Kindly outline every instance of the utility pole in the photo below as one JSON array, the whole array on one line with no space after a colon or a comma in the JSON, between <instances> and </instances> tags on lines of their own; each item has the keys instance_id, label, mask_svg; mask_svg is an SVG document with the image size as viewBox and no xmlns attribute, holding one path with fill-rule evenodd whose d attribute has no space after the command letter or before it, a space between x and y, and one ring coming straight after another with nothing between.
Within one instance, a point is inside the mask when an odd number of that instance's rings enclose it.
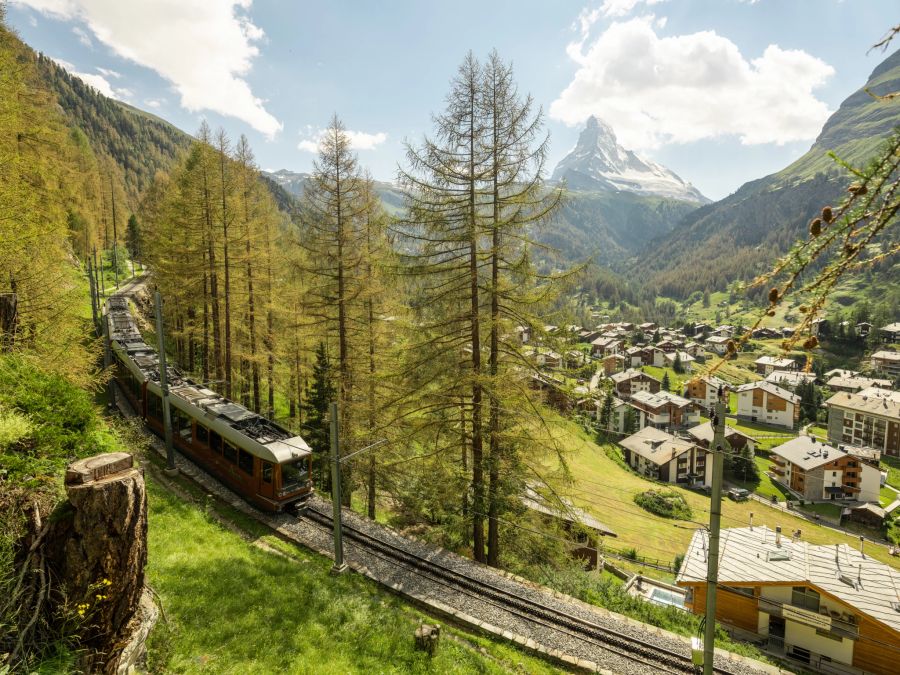
<instances>
[{"instance_id":1,"label":"utility pole","mask_svg":"<svg viewBox=\"0 0 900 675\"><path fill-rule=\"evenodd\" d=\"M341 479L339 449L339 431L338 408L336 402L330 402L330 426L332 470L332 487L334 542L334 563L331 570L331 574L342 574L347 570L347 566L343 559L341 511Z\"/></svg>"},{"instance_id":2,"label":"utility pole","mask_svg":"<svg viewBox=\"0 0 900 675\"><path fill-rule=\"evenodd\" d=\"M155 291L155 314L158 348L158 359L162 400L164 435L167 457L167 465L166 472L172 474L177 472L175 461L172 435L171 412L170 413L165 347L162 317L162 302L160 293Z\"/></svg>"},{"instance_id":3,"label":"utility pole","mask_svg":"<svg viewBox=\"0 0 900 675\"><path fill-rule=\"evenodd\" d=\"M98 316L98 310L99 300L97 296L93 271L90 258L88 256L87 263L87 274L91 299L92 318L95 331L99 329Z\"/></svg>"},{"instance_id":4,"label":"utility pole","mask_svg":"<svg viewBox=\"0 0 900 675\"><path fill-rule=\"evenodd\" d=\"M115 278L115 286L117 290L119 286L117 252L117 236L116 213L116 206L112 173L110 176L111 197L112 205L112 214L113 236L113 262Z\"/></svg>"},{"instance_id":5,"label":"utility pole","mask_svg":"<svg viewBox=\"0 0 900 675\"><path fill-rule=\"evenodd\" d=\"M709 549L707 557L707 578L705 619L703 675L712 675L714 658L716 617L716 598L719 558L720 523L721 517L721 498L724 464L726 413L723 388L720 387L711 422L713 427L714 435L712 445L712 485L710 509L709 538Z\"/></svg>"}]
</instances>

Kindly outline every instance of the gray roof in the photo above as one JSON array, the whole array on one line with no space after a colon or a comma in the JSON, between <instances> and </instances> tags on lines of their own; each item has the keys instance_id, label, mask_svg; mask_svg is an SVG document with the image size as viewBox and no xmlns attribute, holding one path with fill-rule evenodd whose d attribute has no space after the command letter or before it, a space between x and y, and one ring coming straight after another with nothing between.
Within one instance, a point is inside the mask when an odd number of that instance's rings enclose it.
<instances>
[{"instance_id":1,"label":"gray roof","mask_svg":"<svg viewBox=\"0 0 900 675\"><path fill-rule=\"evenodd\" d=\"M880 351L876 352L872 355L872 359L876 359L890 361L900 361L900 352L889 351L885 350Z\"/></svg>"},{"instance_id":2,"label":"gray roof","mask_svg":"<svg viewBox=\"0 0 900 675\"><path fill-rule=\"evenodd\" d=\"M777 368L785 367L786 368L796 367L797 363L793 359L785 358L781 358L770 356L763 356L756 359L754 363L758 364L771 365Z\"/></svg>"},{"instance_id":3,"label":"gray roof","mask_svg":"<svg viewBox=\"0 0 900 675\"><path fill-rule=\"evenodd\" d=\"M692 404L692 401L672 393L671 392L661 391L657 393L652 393L645 391L639 391L632 396L632 403L641 403L651 408L660 408L667 404L672 404L678 407L684 407Z\"/></svg>"},{"instance_id":4,"label":"gray roof","mask_svg":"<svg viewBox=\"0 0 900 675\"><path fill-rule=\"evenodd\" d=\"M636 433L618 442L623 447L657 465L663 465L694 447L692 442L680 439L654 427L647 426Z\"/></svg>"},{"instance_id":5,"label":"gray roof","mask_svg":"<svg viewBox=\"0 0 900 675\"><path fill-rule=\"evenodd\" d=\"M782 384L786 386L795 386L803 382L811 382L816 380L816 373L775 370L765 377L765 381L777 384Z\"/></svg>"},{"instance_id":6,"label":"gray roof","mask_svg":"<svg viewBox=\"0 0 900 675\"><path fill-rule=\"evenodd\" d=\"M698 441L712 443L714 436L714 431L711 422L706 422L698 425L687 430L687 433ZM743 437L755 444L756 440L752 437L730 426L726 426L725 433L726 440L736 436Z\"/></svg>"},{"instance_id":7,"label":"gray roof","mask_svg":"<svg viewBox=\"0 0 900 675\"><path fill-rule=\"evenodd\" d=\"M765 381L758 381L739 386L735 389L738 392L750 391L756 388L760 388L769 393L775 395L792 403L799 403L801 397L780 387L773 383Z\"/></svg>"},{"instance_id":8,"label":"gray roof","mask_svg":"<svg viewBox=\"0 0 900 675\"><path fill-rule=\"evenodd\" d=\"M840 376L834 376L827 381L826 385L831 388L854 389L858 391L867 388L876 387L890 389L893 384L890 380L857 376L844 377Z\"/></svg>"},{"instance_id":9,"label":"gray roof","mask_svg":"<svg viewBox=\"0 0 900 675\"><path fill-rule=\"evenodd\" d=\"M900 392L872 387L855 393L843 392L835 394L825 402L825 406L836 406L856 411L865 412L895 419L900 419Z\"/></svg>"},{"instance_id":10,"label":"gray roof","mask_svg":"<svg viewBox=\"0 0 900 675\"><path fill-rule=\"evenodd\" d=\"M579 524L594 530L602 535L616 537L616 533L610 528L582 509L576 506L566 497L559 497L560 504L552 504L542 495L530 486L526 486L525 494L521 498L521 502L526 508L569 522Z\"/></svg>"},{"instance_id":11,"label":"gray roof","mask_svg":"<svg viewBox=\"0 0 900 675\"><path fill-rule=\"evenodd\" d=\"M806 435L802 435L783 444L772 448L770 452L781 457L805 470L812 469L833 461L849 454L842 449L835 448Z\"/></svg>"},{"instance_id":12,"label":"gray roof","mask_svg":"<svg viewBox=\"0 0 900 675\"><path fill-rule=\"evenodd\" d=\"M780 547L775 545L775 533L766 527L725 529L721 531L718 582L725 584L756 585L794 583L807 583L895 631L900 631L900 612L894 606L900 602L900 572L859 552L846 544L830 545L814 545L804 541L792 541L790 537L782 535ZM693 536L676 580L680 584L705 582L707 570L706 552L708 548L707 533L699 528Z\"/></svg>"},{"instance_id":13,"label":"gray roof","mask_svg":"<svg viewBox=\"0 0 900 675\"><path fill-rule=\"evenodd\" d=\"M627 381L636 377L640 377L642 376L659 382L659 380L640 370L630 368L627 370L611 375L610 378L614 383L619 383Z\"/></svg>"}]
</instances>

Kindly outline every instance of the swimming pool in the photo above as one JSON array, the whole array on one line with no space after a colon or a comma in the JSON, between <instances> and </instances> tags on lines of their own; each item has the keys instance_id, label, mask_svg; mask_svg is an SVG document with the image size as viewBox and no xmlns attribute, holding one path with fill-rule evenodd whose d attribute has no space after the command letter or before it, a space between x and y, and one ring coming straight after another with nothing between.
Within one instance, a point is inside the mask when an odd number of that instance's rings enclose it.
<instances>
[{"instance_id":1,"label":"swimming pool","mask_svg":"<svg viewBox=\"0 0 900 675\"><path fill-rule=\"evenodd\" d=\"M684 595L670 590L657 587L651 589L649 598L651 602L662 605L667 605L679 608L684 610Z\"/></svg>"}]
</instances>

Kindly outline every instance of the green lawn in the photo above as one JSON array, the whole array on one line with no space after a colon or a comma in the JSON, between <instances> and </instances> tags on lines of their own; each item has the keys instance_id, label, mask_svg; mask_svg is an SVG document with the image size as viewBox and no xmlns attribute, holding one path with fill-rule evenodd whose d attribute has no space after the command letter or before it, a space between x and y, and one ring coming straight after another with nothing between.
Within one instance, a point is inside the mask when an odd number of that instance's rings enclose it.
<instances>
[{"instance_id":1,"label":"green lawn","mask_svg":"<svg viewBox=\"0 0 900 675\"><path fill-rule=\"evenodd\" d=\"M778 501L784 501L792 497L789 492L771 479L766 472L770 470L771 461L768 455L757 455L754 459L758 469L760 478L759 483L754 483L750 481L743 481L733 480L731 481L739 486L756 493L770 500L774 495Z\"/></svg>"},{"instance_id":2,"label":"green lawn","mask_svg":"<svg viewBox=\"0 0 900 675\"><path fill-rule=\"evenodd\" d=\"M741 421L731 418L727 418L726 423L730 426L756 439L756 450L766 452L792 439L797 437L798 433L776 427L771 427L741 420Z\"/></svg>"},{"instance_id":3,"label":"green lawn","mask_svg":"<svg viewBox=\"0 0 900 675\"><path fill-rule=\"evenodd\" d=\"M638 507L633 501L634 495L650 488L656 484L620 466L576 424L559 422L560 441L567 451L567 464L572 483L568 486L560 479L559 489L615 531L618 537L608 540L609 545L619 548L634 547L641 556L672 560L676 554L684 552L696 527L695 523L681 523L656 516ZM754 523L773 528L780 525L786 533L801 528L804 540L815 544L858 543L853 537L816 525L796 516L766 506L756 501L736 502L724 499L722 527L742 527L748 525L750 513L754 513ZM694 512L692 520L701 523L708 522L709 498L690 490L670 486L684 495ZM900 569L900 561L879 547L872 547L872 556ZM763 491L781 494L780 490L765 477ZM768 468L768 459L760 455L756 460L760 468ZM556 461L547 457L546 468L557 467Z\"/></svg>"},{"instance_id":4,"label":"green lawn","mask_svg":"<svg viewBox=\"0 0 900 675\"><path fill-rule=\"evenodd\" d=\"M892 486L900 490L900 458L883 455L881 459L881 469L888 471L887 483Z\"/></svg>"},{"instance_id":5,"label":"green lawn","mask_svg":"<svg viewBox=\"0 0 900 675\"><path fill-rule=\"evenodd\" d=\"M816 425L814 425L809 427L808 431L813 435L824 441L827 440L828 433L826 428Z\"/></svg>"},{"instance_id":6,"label":"green lawn","mask_svg":"<svg viewBox=\"0 0 900 675\"><path fill-rule=\"evenodd\" d=\"M332 561L279 541L262 530L244 537L220 524L210 513L171 494L149 478L149 544L148 581L159 594L166 615L150 636L148 662L150 672L205 673L545 673L558 672L554 667L505 644L497 643L443 625L441 646L433 659L414 649L413 632L420 622L435 622L355 573L333 578L328 572Z\"/></svg>"},{"instance_id":7,"label":"green lawn","mask_svg":"<svg viewBox=\"0 0 900 675\"><path fill-rule=\"evenodd\" d=\"M842 508L839 504L823 503L807 503L797 508L798 508L808 512L818 514L835 522L839 522Z\"/></svg>"},{"instance_id":8,"label":"green lawn","mask_svg":"<svg viewBox=\"0 0 900 675\"><path fill-rule=\"evenodd\" d=\"M879 501L882 508L887 506L900 497L897 492L887 487L881 487L879 497Z\"/></svg>"},{"instance_id":9,"label":"green lawn","mask_svg":"<svg viewBox=\"0 0 900 675\"><path fill-rule=\"evenodd\" d=\"M672 368L666 367L648 366L641 367L643 371L662 382L665 374L667 373L669 377L670 385L669 391L676 394L682 395L684 382L691 378L693 374L687 373L678 374Z\"/></svg>"}]
</instances>

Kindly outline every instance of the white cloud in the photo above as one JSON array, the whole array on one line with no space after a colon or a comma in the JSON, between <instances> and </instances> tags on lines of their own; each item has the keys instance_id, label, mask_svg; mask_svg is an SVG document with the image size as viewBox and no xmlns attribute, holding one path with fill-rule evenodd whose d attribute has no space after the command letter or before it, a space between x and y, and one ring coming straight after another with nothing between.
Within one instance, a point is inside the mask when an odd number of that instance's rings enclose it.
<instances>
[{"instance_id":1,"label":"white cloud","mask_svg":"<svg viewBox=\"0 0 900 675\"><path fill-rule=\"evenodd\" d=\"M151 108L156 109L160 108L165 101L164 99L145 99L144 102L145 105Z\"/></svg>"},{"instance_id":2,"label":"white cloud","mask_svg":"<svg viewBox=\"0 0 900 675\"><path fill-rule=\"evenodd\" d=\"M254 95L246 79L259 52L256 44L264 38L264 33L246 14L253 0L77 0L11 0L17 4L26 5L55 18L83 22L95 39L109 47L118 55L153 70L173 84L181 98L181 105L192 112L208 110L239 119L271 138L282 129L282 125L267 109L263 100Z\"/></svg>"},{"instance_id":3,"label":"white cloud","mask_svg":"<svg viewBox=\"0 0 900 675\"><path fill-rule=\"evenodd\" d=\"M600 8L600 12L605 16L610 17L619 17L624 16L632 12L636 6L644 2L649 6L657 4L666 0L605 0Z\"/></svg>"},{"instance_id":4,"label":"white cloud","mask_svg":"<svg viewBox=\"0 0 900 675\"><path fill-rule=\"evenodd\" d=\"M100 93L110 98L121 100L127 100L134 96L134 92L127 88L114 88L104 75L109 72L99 68L97 70L104 74L96 74L79 72L75 65L65 60L51 57L56 63L67 71L72 75L80 79Z\"/></svg>"},{"instance_id":5,"label":"white cloud","mask_svg":"<svg viewBox=\"0 0 900 675\"><path fill-rule=\"evenodd\" d=\"M93 48L93 43L90 38L90 37L83 29L78 26L74 26L72 29L73 34L75 34L78 38L80 43L86 47Z\"/></svg>"},{"instance_id":6,"label":"white cloud","mask_svg":"<svg viewBox=\"0 0 900 675\"><path fill-rule=\"evenodd\" d=\"M117 79L122 77L120 73L116 71L109 69L101 67L97 67L96 70L103 75L107 77L111 77Z\"/></svg>"},{"instance_id":7,"label":"white cloud","mask_svg":"<svg viewBox=\"0 0 900 675\"><path fill-rule=\"evenodd\" d=\"M585 48L586 39L569 45L567 52L580 67L571 82L550 107L550 116L572 126L580 124L593 113L611 124L625 147L650 149L669 142L681 143L734 134L745 144L783 143L814 138L829 114L828 106L812 93L834 74L833 67L801 50L786 50L770 44L759 58L748 60L734 43L712 31L660 38L653 27L654 17L648 16L613 23Z\"/></svg>"},{"instance_id":8,"label":"white cloud","mask_svg":"<svg viewBox=\"0 0 900 675\"><path fill-rule=\"evenodd\" d=\"M388 137L385 132L370 133L350 130L345 130L345 134L349 137L351 147L357 151L374 149L386 141ZM310 126L306 126L305 137L298 144L298 149L305 152L318 153L320 141L327 130L319 130L314 132Z\"/></svg>"}]
</instances>

